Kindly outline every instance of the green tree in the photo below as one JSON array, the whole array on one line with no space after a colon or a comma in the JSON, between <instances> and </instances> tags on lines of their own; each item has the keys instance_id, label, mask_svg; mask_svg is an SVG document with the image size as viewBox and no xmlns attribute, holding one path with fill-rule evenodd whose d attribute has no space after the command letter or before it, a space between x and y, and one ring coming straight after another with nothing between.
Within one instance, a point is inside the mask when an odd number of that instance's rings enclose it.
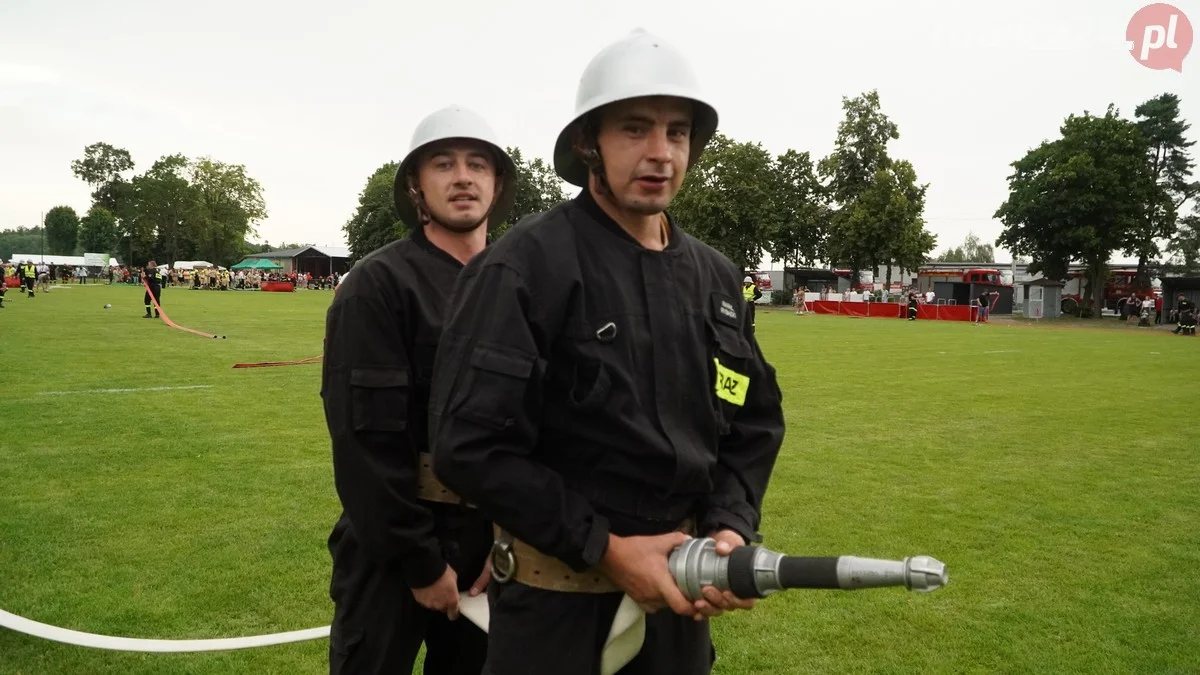
<instances>
[{"instance_id":1,"label":"green tree","mask_svg":"<svg viewBox=\"0 0 1200 675\"><path fill-rule=\"evenodd\" d=\"M1061 138L1043 143L1012 164L1014 171L1008 178L1010 194L994 215L1005 225L997 243L1016 254L1031 257L1030 272L1042 272L1048 278L1066 278L1069 262L1080 259L1085 265L1096 309L1103 305L1103 283L1108 273L1106 265L1112 252L1120 249L1143 223L1158 190L1145 155L1145 140L1135 123L1122 119L1112 104L1103 117L1085 114L1069 116L1060 128Z\"/></svg>"},{"instance_id":2,"label":"green tree","mask_svg":"<svg viewBox=\"0 0 1200 675\"><path fill-rule=\"evenodd\" d=\"M1175 235L1169 244L1168 251L1171 255L1167 265L1168 270L1176 273L1190 276L1200 274L1200 205L1197 205L1192 214L1181 219Z\"/></svg>"},{"instance_id":3,"label":"green tree","mask_svg":"<svg viewBox=\"0 0 1200 675\"><path fill-rule=\"evenodd\" d=\"M103 142L91 144L85 148L83 158L71 162L72 173L93 188L92 196L93 202L106 208L120 219L129 214L129 186L121 174L133 170L135 165L128 151Z\"/></svg>"},{"instance_id":4,"label":"green tree","mask_svg":"<svg viewBox=\"0 0 1200 675\"><path fill-rule=\"evenodd\" d=\"M29 253L41 250L43 236L41 227L26 228L20 227L15 229L0 231L0 260L9 261L15 253Z\"/></svg>"},{"instance_id":5,"label":"green tree","mask_svg":"<svg viewBox=\"0 0 1200 675\"><path fill-rule=\"evenodd\" d=\"M120 177L121 174L134 168L134 163L129 152L122 148L117 148L107 143L100 142L87 146L82 159L72 161L71 166L73 173L83 181L94 187L108 183Z\"/></svg>"},{"instance_id":6,"label":"green tree","mask_svg":"<svg viewBox=\"0 0 1200 675\"><path fill-rule=\"evenodd\" d=\"M890 197L879 213L885 235L883 246L883 261L888 264L886 282L890 288L893 266L908 270L915 270L925 263L936 244L936 237L926 229L923 215L928 184L918 184L915 169L907 160L893 161L889 168L877 174L877 182Z\"/></svg>"},{"instance_id":7,"label":"green tree","mask_svg":"<svg viewBox=\"0 0 1200 675\"><path fill-rule=\"evenodd\" d=\"M77 244L79 229L79 219L74 209L68 206L56 206L47 212L45 218L46 253L61 255L73 255Z\"/></svg>"},{"instance_id":8,"label":"green tree","mask_svg":"<svg viewBox=\"0 0 1200 675\"><path fill-rule=\"evenodd\" d=\"M948 249L934 259L939 262L994 262L995 256L995 250L992 244L985 243L977 236L973 232L969 232L962 245Z\"/></svg>"},{"instance_id":9,"label":"green tree","mask_svg":"<svg viewBox=\"0 0 1200 675\"><path fill-rule=\"evenodd\" d=\"M85 252L110 254L114 252L119 234L115 216L105 207L98 205L93 205L86 215L81 219L80 242Z\"/></svg>"},{"instance_id":10,"label":"green tree","mask_svg":"<svg viewBox=\"0 0 1200 675\"><path fill-rule=\"evenodd\" d=\"M914 168L907 162L897 162L888 155L887 143L900 137L898 126L883 113L877 91L873 90L854 98L843 98L844 120L839 124L834 151L817 165L819 173L827 182L834 208L825 247L830 261L850 268L856 277L862 269L875 270L880 264L904 261L918 265L932 247L933 236L925 230L922 216L926 186L917 185Z\"/></svg>"},{"instance_id":11,"label":"green tree","mask_svg":"<svg viewBox=\"0 0 1200 675\"><path fill-rule=\"evenodd\" d=\"M767 249L773 259L783 262L786 266L808 266L825 257L824 240L831 214L824 188L817 176L814 163L808 152L799 152L790 149L775 159L773 171L773 205L775 224L769 235Z\"/></svg>"},{"instance_id":12,"label":"green tree","mask_svg":"<svg viewBox=\"0 0 1200 675\"><path fill-rule=\"evenodd\" d=\"M832 256L850 267L856 273L863 269L875 270L882 264L888 264L887 282L890 286L892 266L897 265L906 269L915 269L921 265L936 242L932 234L925 230L923 216L924 198L928 185L917 185L915 171L909 162L901 160L879 169L863 191L847 206L842 208L835 219L834 233L829 243Z\"/></svg>"},{"instance_id":13,"label":"green tree","mask_svg":"<svg viewBox=\"0 0 1200 675\"><path fill-rule=\"evenodd\" d=\"M736 142L717 132L698 161L689 171L671 206L671 211L689 232L722 253L743 270L752 270L758 267L772 235L778 229L779 215L775 212L774 201L778 189L771 155L758 143Z\"/></svg>"},{"instance_id":14,"label":"green tree","mask_svg":"<svg viewBox=\"0 0 1200 675\"><path fill-rule=\"evenodd\" d=\"M143 174L132 179L131 184L134 196L135 210L133 231L142 242L152 242L153 255L169 261L192 259L204 244L207 232L203 231L200 215L200 195L198 189L189 182L188 173L191 164L186 156L179 154L161 157Z\"/></svg>"},{"instance_id":15,"label":"green tree","mask_svg":"<svg viewBox=\"0 0 1200 675\"><path fill-rule=\"evenodd\" d=\"M516 196L513 208L505 222L488 226L493 237L501 236L516 223L526 216L544 212L567 200L562 180L556 174L553 167L540 158L524 159L519 148L506 148L516 167Z\"/></svg>"},{"instance_id":16,"label":"green tree","mask_svg":"<svg viewBox=\"0 0 1200 675\"><path fill-rule=\"evenodd\" d=\"M842 104L845 115L838 127L834 151L820 162L818 166L821 176L830 180L830 189L833 200L840 205L848 205L867 189L874 180L878 171L890 165L891 161L887 153L887 142L900 138L898 128L882 111L877 89L854 98L843 97Z\"/></svg>"},{"instance_id":17,"label":"green tree","mask_svg":"<svg viewBox=\"0 0 1200 675\"><path fill-rule=\"evenodd\" d=\"M213 263L224 265L234 264L241 250L241 245L247 235L257 234L253 225L268 215L260 184L248 174L243 165L228 164L205 157L189 163L187 177L196 193L195 219L197 252Z\"/></svg>"},{"instance_id":18,"label":"green tree","mask_svg":"<svg viewBox=\"0 0 1200 675\"><path fill-rule=\"evenodd\" d=\"M394 205L393 190L394 177L398 166L398 162L388 162L377 169L371 174L359 196L359 202L354 214L343 226L352 260L360 259L372 251L390 242L407 234L408 228L400 219Z\"/></svg>"},{"instance_id":19,"label":"green tree","mask_svg":"<svg viewBox=\"0 0 1200 675\"><path fill-rule=\"evenodd\" d=\"M1147 144L1146 155L1155 183L1160 190L1148 205L1147 214L1141 226L1133 231L1124 249L1125 254L1138 257L1138 278L1143 283L1149 285L1149 264L1161 254L1161 242L1174 240L1179 228L1177 215L1188 201L1200 192L1200 183L1190 181L1195 164L1189 154L1196 141L1187 141L1185 137L1190 125L1180 118L1179 99L1176 95L1167 93L1144 102L1135 109L1137 125Z\"/></svg>"}]
</instances>

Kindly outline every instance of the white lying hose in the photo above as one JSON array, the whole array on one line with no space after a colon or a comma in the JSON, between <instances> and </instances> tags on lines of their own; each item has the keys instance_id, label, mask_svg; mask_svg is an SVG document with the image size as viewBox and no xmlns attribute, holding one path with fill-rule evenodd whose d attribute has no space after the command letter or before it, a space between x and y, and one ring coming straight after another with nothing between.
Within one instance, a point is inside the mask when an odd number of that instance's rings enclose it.
<instances>
[{"instance_id":1,"label":"white lying hose","mask_svg":"<svg viewBox=\"0 0 1200 675\"><path fill-rule=\"evenodd\" d=\"M147 639L107 636L66 629L30 620L0 609L0 626L24 634L70 645L125 652L176 653L236 650L284 644L330 637L330 626L272 634L237 638L172 640L162 639ZM486 631L488 623L488 610L485 595L480 595L473 598L463 593L460 597L460 609L465 616Z\"/></svg>"},{"instance_id":2,"label":"white lying hose","mask_svg":"<svg viewBox=\"0 0 1200 675\"><path fill-rule=\"evenodd\" d=\"M172 652L176 653L235 650L283 644L328 637L330 633L330 626L274 634L235 638L178 640L129 638L100 635L61 628L27 619L0 609L0 626L25 634L61 643L107 650L134 652Z\"/></svg>"},{"instance_id":3,"label":"white lying hose","mask_svg":"<svg viewBox=\"0 0 1200 675\"><path fill-rule=\"evenodd\" d=\"M183 653L245 649L297 642L329 637L330 626L289 632L239 638L175 640L130 638L100 635L61 628L30 620L0 609L0 626L24 634L70 645L125 652ZM618 609L602 652L601 674L612 675L629 662L640 650L644 641L645 627L644 612L626 595ZM486 595L471 596L460 593L460 613L487 633L489 627L490 613Z\"/></svg>"}]
</instances>

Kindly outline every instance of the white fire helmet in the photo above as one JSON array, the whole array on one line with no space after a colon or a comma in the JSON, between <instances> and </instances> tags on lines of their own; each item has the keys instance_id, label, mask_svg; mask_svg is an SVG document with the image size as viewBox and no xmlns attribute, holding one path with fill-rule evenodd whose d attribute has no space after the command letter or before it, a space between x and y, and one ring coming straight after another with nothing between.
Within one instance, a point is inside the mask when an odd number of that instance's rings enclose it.
<instances>
[{"instance_id":1,"label":"white fire helmet","mask_svg":"<svg viewBox=\"0 0 1200 675\"><path fill-rule=\"evenodd\" d=\"M412 137L409 151L400 164L395 175L393 187L395 208L402 221L412 229L422 226L413 196L409 192L407 177L424 148L434 142L451 139L468 139L480 141L490 146L494 154L499 178L492 204L487 216L489 229L499 225L508 217L514 203L516 194L516 172L513 160L504 150L491 126L478 114L459 105L451 105L430 114L419 123Z\"/></svg>"},{"instance_id":2,"label":"white fire helmet","mask_svg":"<svg viewBox=\"0 0 1200 675\"><path fill-rule=\"evenodd\" d=\"M604 106L618 101L651 96L671 96L691 100L695 107L688 168L694 165L717 128L718 114L702 91L692 67L682 53L659 38L639 28L600 51L587 65L578 85L574 119L559 133L554 152L554 163L557 174L572 185L587 188L589 168L573 147L577 126L590 113Z\"/></svg>"}]
</instances>

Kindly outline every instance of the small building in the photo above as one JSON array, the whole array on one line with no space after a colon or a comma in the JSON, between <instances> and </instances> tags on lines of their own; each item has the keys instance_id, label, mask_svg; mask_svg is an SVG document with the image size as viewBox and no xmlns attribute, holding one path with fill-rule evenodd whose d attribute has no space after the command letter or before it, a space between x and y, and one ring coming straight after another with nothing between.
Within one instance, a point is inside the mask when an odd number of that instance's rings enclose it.
<instances>
[{"instance_id":1,"label":"small building","mask_svg":"<svg viewBox=\"0 0 1200 675\"><path fill-rule=\"evenodd\" d=\"M783 278L783 289L790 293L797 288L801 288L809 292L822 292L826 286L838 287L840 277L833 270L817 268L797 268L789 267L784 269Z\"/></svg>"},{"instance_id":2,"label":"small building","mask_svg":"<svg viewBox=\"0 0 1200 675\"><path fill-rule=\"evenodd\" d=\"M281 274L308 273L314 277L330 275L336 273L343 274L350 269L350 251L345 248L320 246L307 246L302 248L282 249L247 255L242 259L267 259L281 266Z\"/></svg>"},{"instance_id":3,"label":"small building","mask_svg":"<svg viewBox=\"0 0 1200 675\"><path fill-rule=\"evenodd\" d=\"M1024 317L1029 318L1059 318L1061 314L1062 292L1065 285L1061 280L1041 278L1020 284L1023 294Z\"/></svg>"},{"instance_id":4,"label":"small building","mask_svg":"<svg viewBox=\"0 0 1200 675\"><path fill-rule=\"evenodd\" d=\"M1200 276L1190 276L1168 277L1161 277L1163 297L1163 321L1166 322L1166 316L1178 305L1178 299L1181 294L1196 305L1200 307Z\"/></svg>"}]
</instances>

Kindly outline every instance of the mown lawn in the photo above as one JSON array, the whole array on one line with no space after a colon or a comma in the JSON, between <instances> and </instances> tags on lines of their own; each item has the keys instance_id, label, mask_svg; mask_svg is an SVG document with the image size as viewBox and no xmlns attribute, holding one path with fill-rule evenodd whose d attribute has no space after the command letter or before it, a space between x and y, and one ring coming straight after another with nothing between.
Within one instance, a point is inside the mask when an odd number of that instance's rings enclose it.
<instances>
[{"instance_id":1,"label":"mown lawn","mask_svg":"<svg viewBox=\"0 0 1200 675\"><path fill-rule=\"evenodd\" d=\"M779 370L790 427L766 505L766 546L800 555L848 554L886 558L927 553L947 563L952 583L931 595L891 589L853 592L797 591L769 597L755 610L715 621L719 673L938 672L1180 672L1200 670L1200 428L1200 340L1147 331L1051 330L1019 324L984 325L759 313L763 348ZM329 623L327 533L338 512L319 396L319 365L232 370L236 362L299 359L319 354L328 292L281 294L166 290L166 309L179 324L229 337L211 341L141 319L141 291L128 287L66 287L30 300L10 292L0 315L0 447L0 608L46 623L89 632L147 638L231 637L316 627ZM326 671L325 640L244 651L202 654L127 654L56 645L0 629L0 673L318 673ZM60 393L149 387L198 387L155 391Z\"/></svg>"}]
</instances>

